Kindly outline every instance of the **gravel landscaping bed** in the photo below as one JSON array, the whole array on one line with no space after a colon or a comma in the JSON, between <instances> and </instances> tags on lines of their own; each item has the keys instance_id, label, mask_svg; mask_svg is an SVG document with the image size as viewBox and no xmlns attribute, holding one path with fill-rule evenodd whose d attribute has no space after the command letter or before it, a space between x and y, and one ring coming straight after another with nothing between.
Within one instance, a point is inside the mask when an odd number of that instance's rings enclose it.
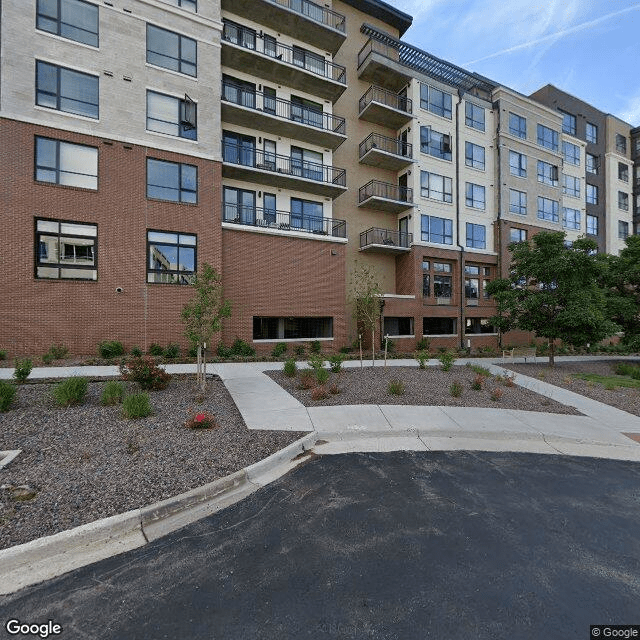
<instances>
[{"instance_id":1,"label":"gravel landscaping bed","mask_svg":"<svg viewBox=\"0 0 640 640\"><path fill-rule=\"evenodd\" d=\"M546 364L517 364L505 366L506 368L530 377L540 379L553 385L567 389L584 396L628 412L635 415L640 416L640 389L618 387L612 390L606 389L604 385L575 378L571 375L578 373L589 373L607 376L615 375L614 367L619 361L597 360L599 361L569 362L556 362L555 367L551 368ZM630 360L623 361L640 366L640 360Z\"/></svg>"},{"instance_id":2,"label":"gravel landscaping bed","mask_svg":"<svg viewBox=\"0 0 640 640\"><path fill-rule=\"evenodd\" d=\"M332 373L326 386L328 390L335 382L340 390L338 394L316 401L311 398L312 390L299 389L299 377L287 378L282 371L265 372L305 406L373 404L416 405L486 407L581 415L575 408L564 405L535 393L516 386L509 386L491 376L486 378L481 390L471 390L471 385L477 375L470 367L454 365L448 373L437 367L429 367L423 370L409 367L368 367L342 370L339 374ZM391 395L388 390L389 381L402 381L406 391L401 395ZM463 387L462 395L458 397L451 396L450 387L457 380ZM496 387L502 391L502 397L499 401L491 400L491 393Z\"/></svg>"},{"instance_id":3,"label":"gravel landscaping bed","mask_svg":"<svg viewBox=\"0 0 640 640\"><path fill-rule=\"evenodd\" d=\"M56 408L50 398L51 383L19 385L14 404L8 412L0 413L0 450L23 449L22 453L0 472L0 548L5 548L166 499L239 470L272 454L304 435L297 432L249 431L223 383L218 380L209 381L204 399L198 398L193 379L174 377L166 390L149 392L154 415L138 420L122 419L120 406L104 407L99 404L104 382L90 382L85 405L71 408ZM214 430L191 430L183 427L189 410L211 412L221 425Z\"/></svg>"}]
</instances>

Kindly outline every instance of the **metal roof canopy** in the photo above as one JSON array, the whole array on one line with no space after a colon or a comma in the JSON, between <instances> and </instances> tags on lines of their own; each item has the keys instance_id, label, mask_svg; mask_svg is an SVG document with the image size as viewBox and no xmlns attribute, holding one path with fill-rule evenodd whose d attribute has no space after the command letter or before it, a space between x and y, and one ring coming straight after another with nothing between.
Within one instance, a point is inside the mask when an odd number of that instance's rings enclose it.
<instances>
[{"instance_id":1,"label":"metal roof canopy","mask_svg":"<svg viewBox=\"0 0 640 640\"><path fill-rule=\"evenodd\" d=\"M438 58L414 46L401 41L394 37L367 24L362 24L361 29L362 33L395 49L399 52L399 60L401 64L430 76L452 86L458 87L466 91L477 88L490 93L499 85L477 74L469 72L453 64Z\"/></svg>"}]
</instances>

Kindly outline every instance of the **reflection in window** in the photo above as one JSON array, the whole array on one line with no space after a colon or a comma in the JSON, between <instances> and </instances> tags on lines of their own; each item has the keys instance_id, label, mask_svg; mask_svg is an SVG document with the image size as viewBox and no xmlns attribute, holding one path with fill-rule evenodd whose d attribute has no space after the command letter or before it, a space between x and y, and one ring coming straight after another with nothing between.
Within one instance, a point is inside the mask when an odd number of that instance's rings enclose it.
<instances>
[{"instance_id":1,"label":"reflection in window","mask_svg":"<svg viewBox=\"0 0 640 640\"><path fill-rule=\"evenodd\" d=\"M197 203L197 166L158 160L147 158L147 197L176 202Z\"/></svg>"},{"instance_id":2,"label":"reflection in window","mask_svg":"<svg viewBox=\"0 0 640 640\"><path fill-rule=\"evenodd\" d=\"M36 137L35 162L35 174L36 180L61 185L78 187L96 190L98 186L97 176L98 172L98 152L96 148L39 137Z\"/></svg>"},{"instance_id":3,"label":"reflection in window","mask_svg":"<svg viewBox=\"0 0 640 640\"><path fill-rule=\"evenodd\" d=\"M36 105L86 117L97 119L99 112L99 81L98 77L37 60L36 65Z\"/></svg>"},{"instance_id":4,"label":"reflection in window","mask_svg":"<svg viewBox=\"0 0 640 640\"><path fill-rule=\"evenodd\" d=\"M98 15L99 10L97 6L81 0L38 0L37 7L36 25L38 29L78 42L97 47L98 43L99 20Z\"/></svg>"},{"instance_id":5,"label":"reflection in window","mask_svg":"<svg viewBox=\"0 0 640 640\"><path fill-rule=\"evenodd\" d=\"M196 270L196 235L154 231L147 231L147 282L152 283L189 284Z\"/></svg>"}]
</instances>

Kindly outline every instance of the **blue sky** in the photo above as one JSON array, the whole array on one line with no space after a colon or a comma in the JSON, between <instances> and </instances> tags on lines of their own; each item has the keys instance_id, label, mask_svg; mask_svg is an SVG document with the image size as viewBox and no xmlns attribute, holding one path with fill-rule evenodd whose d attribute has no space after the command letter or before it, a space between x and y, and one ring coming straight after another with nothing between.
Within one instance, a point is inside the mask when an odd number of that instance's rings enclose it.
<instances>
[{"instance_id":1,"label":"blue sky","mask_svg":"<svg viewBox=\"0 0 640 640\"><path fill-rule=\"evenodd\" d=\"M635 126L640 126L640 2L629 0L547 0L541 3L530 0L386 0L390 4L415 17L413 24L404 36L403 40L466 69L477 72L527 95L544 85L550 83L606 112L617 116Z\"/></svg>"}]
</instances>

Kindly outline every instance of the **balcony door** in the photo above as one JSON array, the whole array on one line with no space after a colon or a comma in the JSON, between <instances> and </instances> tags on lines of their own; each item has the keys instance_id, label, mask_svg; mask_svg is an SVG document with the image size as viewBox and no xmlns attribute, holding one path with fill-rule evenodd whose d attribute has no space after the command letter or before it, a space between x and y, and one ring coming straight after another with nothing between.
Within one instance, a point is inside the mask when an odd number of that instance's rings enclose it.
<instances>
[{"instance_id":1,"label":"balcony door","mask_svg":"<svg viewBox=\"0 0 640 640\"><path fill-rule=\"evenodd\" d=\"M398 245L402 247L409 247L408 241L409 225L409 220L407 215L398 221L399 240Z\"/></svg>"},{"instance_id":2,"label":"balcony door","mask_svg":"<svg viewBox=\"0 0 640 640\"><path fill-rule=\"evenodd\" d=\"M321 153L297 147L291 146L291 164L292 174L298 176L309 179L319 181L323 181L323 157Z\"/></svg>"},{"instance_id":3,"label":"balcony door","mask_svg":"<svg viewBox=\"0 0 640 640\"><path fill-rule=\"evenodd\" d=\"M225 75L223 77L223 100L239 105L254 109L256 108L256 84L244 81Z\"/></svg>"},{"instance_id":4,"label":"balcony door","mask_svg":"<svg viewBox=\"0 0 640 640\"><path fill-rule=\"evenodd\" d=\"M320 128L323 128L323 108L321 104L296 96L291 95L291 118L292 120Z\"/></svg>"},{"instance_id":5,"label":"balcony door","mask_svg":"<svg viewBox=\"0 0 640 640\"><path fill-rule=\"evenodd\" d=\"M223 161L225 162L249 166L255 166L256 145L256 141L255 137L246 136L233 132L223 131Z\"/></svg>"},{"instance_id":6,"label":"balcony door","mask_svg":"<svg viewBox=\"0 0 640 640\"><path fill-rule=\"evenodd\" d=\"M323 232L323 207L322 202L309 201L296 198L291 198L291 227L294 228L317 232Z\"/></svg>"},{"instance_id":7,"label":"balcony door","mask_svg":"<svg viewBox=\"0 0 640 640\"><path fill-rule=\"evenodd\" d=\"M252 191L229 187L224 187L223 194L223 209L224 221L234 222L243 224L254 225L256 220L256 193Z\"/></svg>"}]
</instances>

